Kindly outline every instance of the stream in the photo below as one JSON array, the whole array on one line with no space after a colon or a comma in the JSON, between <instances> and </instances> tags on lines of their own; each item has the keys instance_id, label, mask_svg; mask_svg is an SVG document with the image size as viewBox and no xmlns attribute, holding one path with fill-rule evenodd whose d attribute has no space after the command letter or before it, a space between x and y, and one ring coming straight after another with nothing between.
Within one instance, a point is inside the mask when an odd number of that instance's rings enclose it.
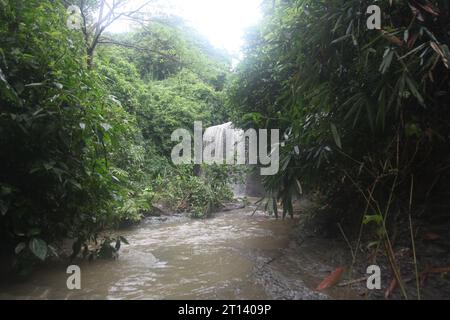
<instances>
[{"instance_id":1,"label":"stream","mask_svg":"<svg viewBox=\"0 0 450 320\"><path fill-rule=\"evenodd\" d=\"M65 265L51 265L39 270L26 282L0 289L0 299L108 299L112 300L131 299L222 299L226 300L271 299L311 299L348 298L352 296L339 292L330 296L312 290L332 268L310 256L320 252L320 247L305 248L311 255L294 255L301 250L293 239L297 220L276 220L259 211L252 217L254 209L249 208L219 213L211 220L192 220L182 217L172 217L163 223L155 218L149 219L139 225L120 233L131 243L122 247L119 259L114 261L100 260L80 263L82 290L69 291L65 283L68 277Z\"/></svg>"}]
</instances>

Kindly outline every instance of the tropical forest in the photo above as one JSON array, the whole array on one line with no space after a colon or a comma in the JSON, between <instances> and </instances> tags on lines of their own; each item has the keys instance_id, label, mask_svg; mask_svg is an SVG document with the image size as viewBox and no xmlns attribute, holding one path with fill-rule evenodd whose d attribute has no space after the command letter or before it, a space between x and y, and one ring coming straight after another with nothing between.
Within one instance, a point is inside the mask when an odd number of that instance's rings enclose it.
<instances>
[{"instance_id":1,"label":"tropical forest","mask_svg":"<svg viewBox=\"0 0 450 320\"><path fill-rule=\"evenodd\" d=\"M446 0L206 0L0 0L0 299L178 300L427 300L450 299L450 2Z\"/></svg>"}]
</instances>

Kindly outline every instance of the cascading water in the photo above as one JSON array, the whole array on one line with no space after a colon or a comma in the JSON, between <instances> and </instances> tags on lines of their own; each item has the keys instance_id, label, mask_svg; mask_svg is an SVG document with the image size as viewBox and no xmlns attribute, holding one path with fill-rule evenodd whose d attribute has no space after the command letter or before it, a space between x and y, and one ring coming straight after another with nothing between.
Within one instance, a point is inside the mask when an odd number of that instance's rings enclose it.
<instances>
[{"instance_id":1,"label":"cascading water","mask_svg":"<svg viewBox=\"0 0 450 320\"><path fill-rule=\"evenodd\" d=\"M235 128L232 122L228 122L223 124L207 128L204 134L204 140L203 144L206 149L208 146L216 158L221 159L226 159L227 143L235 148L244 138L244 134L243 130ZM264 195L264 190L262 186L260 177L250 173L244 177L243 182L234 184L231 186L235 197L240 198L248 196L255 197L260 197ZM218 161L218 163L225 163L222 161Z\"/></svg>"},{"instance_id":2,"label":"cascading water","mask_svg":"<svg viewBox=\"0 0 450 320\"><path fill-rule=\"evenodd\" d=\"M207 128L204 134L204 148L209 147L213 152L215 157L221 157L226 160L226 148L227 139L231 139L234 146L240 141L242 134L241 136L240 130L235 129L232 122L228 122L223 124ZM236 183L231 186L233 191L234 197L237 198L245 197L246 195L245 191L246 187L244 183Z\"/></svg>"},{"instance_id":3,"label":"cascading water","mask_svg":"<svg viewBox=\"0 0 450 320\"><path fill-rule=\"evenodd\" d=\"M231 121L227 123L207 128L205 131L203 140L204 148L210 148L218 159L218 162L224 162L219 160L220 158L225 159L226 150L227 146L227 142L231 143L231 145L235 146L241 141L242 137L242 130L235 129ZM230 139L231 141L226 141Z\"/></svg>"}]
</instances>

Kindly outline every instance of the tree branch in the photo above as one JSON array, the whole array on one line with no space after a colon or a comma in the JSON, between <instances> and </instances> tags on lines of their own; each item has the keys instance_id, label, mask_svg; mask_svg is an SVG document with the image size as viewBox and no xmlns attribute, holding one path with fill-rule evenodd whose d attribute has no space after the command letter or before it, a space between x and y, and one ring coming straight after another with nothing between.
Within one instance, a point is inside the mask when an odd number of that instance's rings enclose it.
<instances>
[{"instance_id":1,"label":"tree branch","mask_svg":"<svg viewBox=\"0 0 450 320\"><path fill-rule=\"evenodd\" d=\"M103 38L98 41L99 44L107 44L120 46L132 49L143 52L147 52L156 54L163 57L178 63L179 63L181 67L186 65L174 56L166 54L159 51L143 47L138 46L134 44L123 42L118 41L111 39Z\"/></svg>"}]
</instances>

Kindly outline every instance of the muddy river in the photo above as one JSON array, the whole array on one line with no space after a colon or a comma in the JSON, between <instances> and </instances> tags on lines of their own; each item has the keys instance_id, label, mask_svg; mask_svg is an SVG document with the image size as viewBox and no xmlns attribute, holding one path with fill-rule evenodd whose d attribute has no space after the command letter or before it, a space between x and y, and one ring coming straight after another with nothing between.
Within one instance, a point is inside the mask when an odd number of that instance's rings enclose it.
<instances>
[{"instance_id":1,"label":"muddy river","mask_svg":"<svg viewBox=\"0 0 450 320\"><path fill-rule=\"evenodd\" d=\"M302 249L294 239L296 228L296 220L276 220L260 212L252 217L253 209L248 208L217 214L215 218L208 220L192 220L182 217L159 223L152 219L122 233L131 244L122 246L119 260L107 261L84 262L79 265L81 269L81 290L69 291L66 285L67 278L66 265L50 265L36 272L31 279L23 283L0 289L0 299L214 299L326 299L331 297L312 290L326 273L332 270L333 266L328 266L329 257L322 263L314 255L320 252L320 248L307 248L308 254L293 256L292 252L301 253ZM352 293L338 292L330 296L336 298L350 298Z\"/></svg>"}]
</instances>

